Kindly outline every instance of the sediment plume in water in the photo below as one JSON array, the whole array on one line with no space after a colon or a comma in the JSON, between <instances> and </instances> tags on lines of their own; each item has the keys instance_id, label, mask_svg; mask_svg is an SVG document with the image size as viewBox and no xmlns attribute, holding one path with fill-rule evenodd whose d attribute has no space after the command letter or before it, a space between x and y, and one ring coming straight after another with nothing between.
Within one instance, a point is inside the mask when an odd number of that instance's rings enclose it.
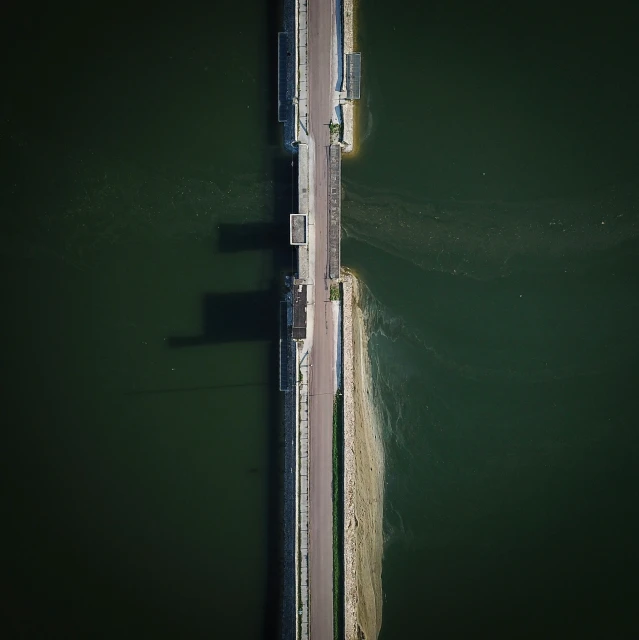
<instances>
[{"instance_id":1,"label":"sediment plume in water","mask_svg":"<svg viewBox=\"0 0 639 640\"><path fill-rule=\"evenodd\" d=\"M344 576L345 598L345 640L369 640L378 638L382 620L382 580L384 455L379 423L373 401L371 366L368 351L368 339L361 304L361 288L356 277L346 272L343 279L344 322Z\"/></svg>"},{"instance_id":2,"label":"sediment plume in water","mask_svg":"<svg viewBox=\"0 0 639 640\"><path fill-rule=\"evenodd\" d=\"M79 269L85 268L93 255L104 247L152 241L190 238L218 244L221 225L255 224L261 222L272 222L274 218L273 207L279 185L259 174L236 175L228 181L202 177L164 175L132 165L122 167L118 173L107 172L101 163L73 157L81 168L75 174L74 188L63 194L52 187L25 195L21 202L7 205L7 211L13 211L10 224L0 230L0 256L19 256L33 258L43 255L54 257ZM42 154L42 163L54 165L55 160L45 150ZM45 208L41 203L43 198L50 202ZM19 215L22 210L30 215Z\"/></svg>"},{"instance_id":3,"label":"sediment plume in water","mask_svg":"<svg viewBox=\"0 0 639 640\"><path fill-rule=\"evenodd\" d=\"M520 270L555 270L561 266L569 272L579 270L583 262L592 265L592 259L599 257L604 262L611 251L634 251L639 237L639 181L600 189L586 197L547 199L516 202L486 201L446 201L429 200L419 194L394 192L347 182L343 187L342 221L344 234L406 260L427 271L436 271L483 280L507 276Z\"/></svg>"}]
</instances>

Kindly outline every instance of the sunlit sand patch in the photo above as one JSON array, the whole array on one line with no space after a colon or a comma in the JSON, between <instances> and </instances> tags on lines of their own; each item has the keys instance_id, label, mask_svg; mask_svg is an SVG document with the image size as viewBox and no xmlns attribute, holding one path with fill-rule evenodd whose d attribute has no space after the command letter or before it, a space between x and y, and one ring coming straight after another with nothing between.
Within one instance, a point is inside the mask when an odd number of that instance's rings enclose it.
<instances>
[{"instance_id":1,"label":"sunlit sand patch","mask_svg":"<svg viewBox=\"0 0 639 640\"><path fill-rule=\"evenodd\" d=\"M368 338L361 306L361 289L355 276L346 272L344 280L344 529L345 601L345 640L373 639L378 637L382 618L382 577L383 534L382 529L383 507L384 456L379 423L373 401L371 368L368 353Z\"/></svg>"}]
</instances>

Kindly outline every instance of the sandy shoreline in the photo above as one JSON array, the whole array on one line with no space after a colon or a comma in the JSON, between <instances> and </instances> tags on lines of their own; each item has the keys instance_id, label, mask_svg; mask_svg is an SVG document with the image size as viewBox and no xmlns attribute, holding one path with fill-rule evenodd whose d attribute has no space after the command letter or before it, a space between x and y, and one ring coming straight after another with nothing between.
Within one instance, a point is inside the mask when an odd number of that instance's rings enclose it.
<instances>
[{"instance_id":1,"label":"sandy shoreline","mask_svg":"<svg viewBox=\"0 0 639 640\"><path fill-rule=\"evenodd\" d=\"M383 503L384 456L379 424L372 400L372 382L366 330L360 303L360 288L357 278L347 273L343 279L344 381L344 583L345 605L345 640L377 639L381 627L382 613L382 584L381 580L383 545L382 525Z\"/></svg>"}]
</instances>

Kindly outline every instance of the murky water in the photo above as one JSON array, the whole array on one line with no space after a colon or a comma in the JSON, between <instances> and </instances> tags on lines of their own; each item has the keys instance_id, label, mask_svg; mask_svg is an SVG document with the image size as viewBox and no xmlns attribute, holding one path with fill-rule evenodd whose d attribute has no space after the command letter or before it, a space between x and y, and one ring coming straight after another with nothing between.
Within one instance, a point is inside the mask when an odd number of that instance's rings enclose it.
<instances>
[{"instance_id":1,"label":"murky water","mask_svg":"<svg viewBox=\"0 0 639 640\"><path fill-rule=\"evenodd\" d=\"M3 20L2 179L3 361L7 442L5 448L7 610L13 635L135 637L268 637L275 625L276 500L278 403L272 329L261 319L277 315L274 281L291 256L273 250L281 241L280 215L288 209L290 168L275 130L273 47L278 26L276 11L260 3L194 9L112 4L71 11L59 6L12 12ZM344 258L367 282L372 358L387 434L383 638L490 634L494 637L617 636L631 628L637 570L636 451L634 392L638 355L636 155L638 132L634 33L628 7L609 6L598 15L539 4L516 12L473 6L387 5L360 3L359 39L364 56L362 119L366 139L358 160L345 164Z\"/></svg>"},{"instance_id":2,"label":"murky water","mask_svg":"<svg viewBox=\"0 0 639 640\"><path fill-rule=\"evenodd\" d=\"M277 274L290 257L276 222L286 176L275 129L269 59L270 35L278 16L262 2L247 5L186 7L92 5L83 10L56 5L49 8L16 7L3 19L2 182L3 359L5 447L5 594L10 637L272 637L277 622L278 464L279 393L277 389Z\"/></svg>"},{"instance_id":3,"label":"murky water","mask_svg":"<svg viewBox=\"0 0 639 640\"><path fill-rule=\"evenodd\" d=\"M631 631L638 560L634 539L639 529L636 418L633 398L638 360L639 219L637 215L637 90L628 73L636 61L634 37L622 19L625 9L575 14L550 6L501 12L486 6L397 6L390 17L385 7L375 2L360 7L361 47L364 52L363 123L366 138L359 159L344 165L344 261L355 268L370 288L367 306L377 390L385 418L387 479L385 506L384 606L381 638L490 636L495 637L599 637Z\"/></svg>"}]
</instances>

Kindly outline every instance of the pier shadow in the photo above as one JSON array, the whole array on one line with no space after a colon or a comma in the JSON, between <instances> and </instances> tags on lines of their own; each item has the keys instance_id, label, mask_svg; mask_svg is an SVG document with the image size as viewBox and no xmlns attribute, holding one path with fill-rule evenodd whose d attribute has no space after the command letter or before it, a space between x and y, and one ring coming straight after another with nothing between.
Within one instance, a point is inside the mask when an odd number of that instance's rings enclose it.
<instances>
[{"instance_id":1,"label":"pier shadow","mask_svg":"<svg viewBox=\"0 0 639 640\"><path fill-rule=\"evenodd\" d=\"M220 252L227 253L261 250L272 250L283 242L288 242L289 226L285 223L253 223L249 224L220 224L218 231L218 247Z\"/></svg>"},{"instance_id":2,"label":"pier shadow","mask_svg":"<svg viewBox=\"0 0 639 640\"><path fill-rule=\"evenodd\" d=\"M199 332L192 335L168 336L167 346L174 349L193 348L231 342L261 341L269 344L266 375L267 399L267 511L269 518L267 525L267 572L264 587L263 640L289 639L294 630L294 586L283 575L284 559L284 430L283 393L279 390L280 318L280 303L283 298L284 277L292 274L295 258L289 242L289 215L295 210L297 199L297 158L282 148L282 131L277 119L277 34L281 20L280 3L270 2L268 25L269 37L269 50L263 75L267 84L264 93L269 121L264 163L272 184L271 221L247 224L222 224L218 230L216 251L223 253L263 251L271 262L270 276L260 291L221 293L203 293L201 305L202 322ZM283 599L285 589L293 598Z\"/></svg>"},{"instance_id":3,"label":"pier shadow","mask_svg":"<svg viewBox=\"0 0 639 640\"><path fill-rule=\"evenodd\" d=\"M216 251L222 253L261 251L270 261L270 275L262 284L260 291L222 293L202 293L201 312L202 320L199 332L192 335L168 336L167 346L174 349L193 348L231 342L261 341L268 343L267 370L264 377L267 390L267 511L269 518L267 525L267 569L264 590L262 633L264 640L288 639L294 637L294 585L284 582L284 500L284 430L283 393L279 390L280 318L280 305L283 295L284 277L293 273L294 255L289 242L289 217L297 208L297 156L285 151L283 144L283 127L278 121L278 32L283 29L285 11L293 12L293 0L268 0L265 25L267 46L258 80L263 101L263 112L266 119L265 138L263 142L265 171L272 186L271 221L246 224L222 224L217 231ZM283 598L284 588L293 598Z\"/></svg>"},{"instance_id":4,"label":"pier shadow","mask_svg":"<svg viewBox=\"0 0 639 640\"><path fill-rule=\"evenodd\" d=\"M221 293L203 293L201 305L202 321L200 331L192 335L173 335L167 337L167 346L174 349L193 348L233 342L268 342L267 370L265 374L267 393L267 461L267 511L269 518L267 525L267 578L264 587L263 639L272 640L291 637L282 629L283 555L283 495L284 451L283 396L279 388L279 372L280 304L283 294L284 276L292 274L293 254L288 235L288 223L292 200L297 196L290 176L296 175L290 154L272 151L268 160L274 186L272 207L273 223L223 225L219 230L217 252L264 251L270 256L273 277L265 283L265 289L257 291ZM174 390L158 390L145 393L170 393Z\"/></svg>"},{"instance_id":5,"label":"pier shadow","mask_svg":"<svg viewBox=\"0 0 639 640\"><path fill-rule=\"evenodd\" d=\"M170 348L181 348L242 341L267 341L278 335L277 291L268 290L264 291L241 293L204 294L202 304L202 329L200 333L192 336L171 336L166 340ZM272 313L275 307L276 313Z\"/></svg>"}]
</instances>

